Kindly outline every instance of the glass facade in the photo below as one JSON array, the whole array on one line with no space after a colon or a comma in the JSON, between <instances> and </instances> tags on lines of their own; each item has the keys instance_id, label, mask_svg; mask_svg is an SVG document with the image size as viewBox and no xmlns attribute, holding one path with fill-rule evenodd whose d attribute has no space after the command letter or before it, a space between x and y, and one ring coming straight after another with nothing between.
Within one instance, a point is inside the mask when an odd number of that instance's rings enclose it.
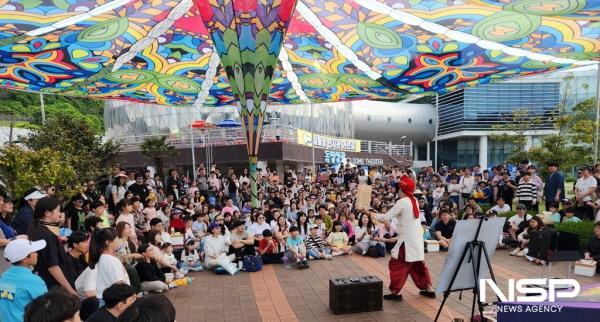
<instances>
[{"instance_id":1,"label":"glass facade","mask_svg":"<svg viewBox=\"0 0 600 322\"><path fill-rule=\"evenodd\" d=\"M516 110L527 110L532 117L546 116L551 115L559 103L560 93L560 82L547 82L543 83L504 83L483 85L446 94L439 97L439 136L463 130L489 130L496 124L502 124ZM553 124L545 123L539 128L551 128Z\"/></svg>"}]
</instances>

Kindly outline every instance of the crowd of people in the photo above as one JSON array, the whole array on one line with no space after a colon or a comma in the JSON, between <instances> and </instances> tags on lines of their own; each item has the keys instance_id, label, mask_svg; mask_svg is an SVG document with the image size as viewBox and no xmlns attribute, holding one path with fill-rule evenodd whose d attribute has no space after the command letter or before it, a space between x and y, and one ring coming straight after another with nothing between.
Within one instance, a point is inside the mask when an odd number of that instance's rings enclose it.
<instances>
[{"instance_id":1,"label":"crowd of people","mask_svg":"<svg viewBox=\"0 0 600 322\"><path fill-rule=\"evenodd\" d=\"M596 196L600 167L582 167L574 187L574 200L565 198L565 178L558 170L558 164L549 164L546 178L542 179L533 165L520 165L515 173L509 173L506 165L496 166L490 171L477 165L462 169L443 167L436 172L431 166L415 171L398 167L361 167L345 164L336 170L328 169L314 173L309 168L297 172L287 166L281 174L268 168L258 171L258 207L252 207L249 173L245 168L238 176L233 169L205 168L202 164L193 176L188 177L173 168L165 179L150 171L138 172L115 168L107 185L100 189L92 179L84 182L80 191L67 200L57 199L56 187L34 187L18 200L18 210L13 209L16 202L5 194L0 196L0 273L0 321L138 321L174 321L175 312L172 304L161 293L192 282L192 272L206 271L210 274L232 274L259 269L255 264L283 264L286 268L308 269L312 260L330 260L334 257L352 254L382 258L393 251L402 234L398 216L386 216L402 196L414 201L415 214L421 224L420 230L411 233L422 237L422 241L435 240L443 251L450 247L456 221L484 216L508 216L504 232L498 239L498 247L515 247L511 255L527 256L528 233L557 223L596 220L600 202ZM593 237L582 256L600 260L600 224L596 224ZM371 186L371 197L366 208L356 205L360 185ZM56 320L42 320L40 307L56 307ZM434 297L428 277L422 295ZM404 177L411 178L410 192L402 182Z\"/></svg>"}]
</instances>

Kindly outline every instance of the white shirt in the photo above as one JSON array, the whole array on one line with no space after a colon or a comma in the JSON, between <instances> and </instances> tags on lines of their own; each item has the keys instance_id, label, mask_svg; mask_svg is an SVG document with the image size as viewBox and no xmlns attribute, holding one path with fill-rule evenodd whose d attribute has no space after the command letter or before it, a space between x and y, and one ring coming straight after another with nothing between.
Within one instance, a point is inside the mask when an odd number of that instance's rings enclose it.
<instances>
[{"instance_id":1,"label":"white shirt","mask_svg":"<svg viewBox=\"0 0 600 322\"><path fill-rule=\"evenodd\" d=\"M359 237L367 230L365 226L365 228L362 228L358 225L354 227L354 233L356 240L357 243L362 243L369 244L371 237L372 236L367 233L359 242Z\"/></svg>"},{"instance_id":2,"label":"white shirt","mask_svg":"<svg viewBox=\"0 0 600 322\"><path fill-rule=\"evenodd\" d=\"M511 210L510 206L506 204L503 204L505 205L501 208L497 205L496 205L489 210L495 210L498 214L507 213L505 212L510 212Z\"/></svg>"},{"instance_id":3,"label":"white shirt","mask_svg":"<svg viewBox=\"0 0 600 322\"><path fill-rule=\"evenodd\" d=\"M255 222L249 227L249 231L253 236L262 235L264 230L271 230L271 226L270 225L266 223L260 224L257 223L259 222Z\"/></svg>"},{"instance_id":4,"label":"white shirt","mask_svg":"<svg viewBox=\"0 0 600 322\"><path fill-rule=\"evenodd\" d=\"M586 192L590 189L588 188L593 188L595 189L597 185L597 181L595 177L591 176L587 179L581 177L576 181L575 187L577 190L579 194L587 193ZM592 196L588 195L582 198L583 201L592 201Z\"/></svg>"},{"instance_id":5,"label":"white shirt","mask_svg":"<svg viewBox=\"0 0 600 322\"><path fill-rule=\"evenodd\" d=\"M461 193L466 194L471 194L472 191L474 186L474 176L468 176L470 177L463 176L460 181L461 189Z\"/></svg>"},{"instance_id":6,"label":"white shirt","mask_svg":"<svg viewBox=\"0 0 600 322\"><path fill-rule=\"evenodd\" d=\"M518 215L514 215L511 217L510 217L508 221L513 225L517 226L522 222L525 220L529 220L533 217L531 215L527 214L525 215L527 216L519 217Z\"/></svg>"},{"instance_id":7,"label":"white shirt","mask_svg":"<svg viewBox=\"0 0 600 322\"><path fill-rule=\"evenodd\" d=\"M95 268L97 272L96 291L96 295L98 298L102 298L102 294L105 289L109 287L113 284L117 282L121 282L130 285L130 281L126 271L123 265L120 260L116 257L112 255L106 254L102 254Z\"/></svg>"},{"instance_id":8,"label":"white shirt","mask_svg":"<svg viewBox=\"0 0 600 322\"><path fill-rule=\"evenodd\" d=\"M97 282L97 269L92 269L88 266L78 277L75 282L75 288L80 300L86 299L85 293L89 291L95 291Z\"/></svg>"},{"instance_id":9,"label":"white shirt","mask_svg":"<svg viewBox=\"0 0 600 322\"><path fill-rule=\"evenodd\" d=\"M448 187L448 191L450 196L458 196L460 192L461 188L462 187L458 184L450 184L446 187Z\"/></svg>"},{"instance_id":10,"label":"white shirt","mask_svg":"<svg viewBox=\"0 0 600 322\"><path fill-rule=\"evenodd\" d=\"M215 239L215 237L211 235L204 238L204 251L207 257L218 256L231 244L229 238L223 235L218 235Z\"/></svg>"}]
</instances>

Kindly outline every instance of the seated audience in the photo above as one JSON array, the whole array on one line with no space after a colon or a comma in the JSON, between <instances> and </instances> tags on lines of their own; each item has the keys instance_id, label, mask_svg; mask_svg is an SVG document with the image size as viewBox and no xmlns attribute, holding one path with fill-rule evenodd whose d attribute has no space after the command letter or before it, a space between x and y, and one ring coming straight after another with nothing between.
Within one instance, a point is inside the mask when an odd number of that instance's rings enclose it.
<instances>
[{"instance_id":1,"label":"seated audience","mask_svg":"<svg viewBox=\"0 0 600 322\"><path fill-rule=\"evenodd\" d=\"M439 215L440 217L440 221L438 221L435 227L435 232L436 238L440 244L440 250L448 250L451 242L454 229L455 225L456 225L456 221L451 218L450 214L446 211L442 211Z\"/></svg>"},{"instance_id":2,"label":"seated audience","mask_svg":"<svg viewBox=\"0 0 600 322\"><path fill-rule=\"evenodd\" d=\"M22 321L26 306L37 297L44 294L48 290L44 281L38 276L33 273L31 268L36 265L38 258L38 252L46 247L46 242L43 240L32 242L26 239L16 239L8 243L5 249L4 256L12 265L0 276L0 321L12 322L13 321Z\"/></svg>"},{"instance_id":3,"label":"seated audience","mask_svg":"<svg viewBox=\"0 0 600 322\"><path fill-rule=\"evenodd\" d=\"M309 259L332 259L331 255L325 247L325 245L322 240L318 234L318 225L314 224L310 227L310 232L307 236L305 242L307 253Z\"/></svg>"},{"instance_id":4,"label":"seated audience","mask_svg":"<svg viewBox=\"0 0 600 322\"><path fill-rule=\"evenodd\" d=\"M309 265L306 259L306 249L303 238L299 234L299 229L295 226L290 227L289 235L286 242L287 248L286 256L288 263L292 263L295 261L297 267L302 269L303 268L308 268Z\"/></svg>"},{"instance_id":5,"label":"seated audience","mask_svg":"<svg viewBox=\"0 0 600 322\"><path fill-rule=\"evenodd\" d=\"M566 208L568 209L564 209L564 216L562 219L562 223L575 222L581 222L581 219L575 216L576 215L576 211L575 208Z\"/></svg>"},{"instance_id":6,"label":"seated audience","mask_svg":"<svg viewBox=\"0 0 600 322\"><path fill-rule=\"evenodd\" d=\"M258 252L261 257L263 264L268 264L283 263L284 254L283 250L277 241L273 238L272 233L270 229L265 229L261 234L263 238L259 241Z\"/></svg>"},{"instance_id":7,"label":"seated audience","mask_svg":"<svg viewBox=\"0 0 600 322\"><path fill-rule=\"evenodd\" d=\"M105 305L94 312L89 318L84 321L88 322L116 322L118 317L130 306L135 302L137 298L135 289L128 285L124 284L114 284L104 290L102 297L104 301Z\"/></svg>"},{"instance_id":8,"label":"seated audience","mask_svg":"<svg viewBox=\"0 0 600 322\"><path fill-rule=\"evenodd\" d=\"M138 247L138 252L143 256L142 260L138 261L136 268L141 284L141 288L143 292L162 292L169 289L168 285L172 280L167 281L166 277L162 270L158 266L153 253L148 244L143 244Z\"/></svg>"},{"instance_id":9,"label":"seated audience","mask_svg":"<svg viewBox=\"0 0 600 322\"><path fill-rule=\"evenodd\" d=\"M62 289L58 288L48 292L38 297L28 304L25 311L24 320L26 322L80 322L79 310L80 308L80 303L77 297L70 294Z\"/></svg>"},{"instance_id":10,"label":"seated audience","mask_svg":"<svg viewBox=\"0 0 600 322\"><path fill-rule=\"evenodd\" d=\"M151 296L147 296L137 300L124 311L119 317L117 321L122 322L175 322L176 311L173 305L169 299L162 295L155 295Z\"/></svg>"},{"instance_id":11,"label":"seated audience","mask_svg":"<svg viewBox=\"0 0 600 322\"><path fill-rule=\"evenodd\" d=\"M508 232L511 238L515 241L517 241L517 235L521 233L527 226L527 222L533 217L526 213L526 206L523 204L518 204L516 208L516 214L509 218L508 221L509 227Z\"/></svg>"},{"instance_id":12,"label":"seated audience","mask_svg":"<svg viewBox=\"0 0 600 322\"><path fill-rule=\"evenodd\" d=\"M192 271L199 272L203 270L201 260L196 247L196 242L193 240L188 240L183 251L181 255L181 266L180 270L183 274L187 274L190 270Z\"/></svg>"},{"instance_id":13,"label":"seated audience","mask_svg":"<svg viewBox=\"0 0 600 322\"><path fill-rule=\"evenodd\" d=\"M584 253L584 259L588 260L593 259L598 263L596 272L600 272L600 222L596 222L594 225L594 235L590 239Z\"/></svg>"},{"instance_id":14,"label":"seated audience","mask_svg":"<svg viewBox=\"0 0 600 322\"><path fill-rule=\"evenodd\" d=\"M327 243L331 248L332 252L332 256L338 256L351 253L352 247L348 244L349 240L347 235L342 229L342 224L338 221L334 221L332 225L333 225L333 229L327 238Z\"/></svg>"}]
</instances>

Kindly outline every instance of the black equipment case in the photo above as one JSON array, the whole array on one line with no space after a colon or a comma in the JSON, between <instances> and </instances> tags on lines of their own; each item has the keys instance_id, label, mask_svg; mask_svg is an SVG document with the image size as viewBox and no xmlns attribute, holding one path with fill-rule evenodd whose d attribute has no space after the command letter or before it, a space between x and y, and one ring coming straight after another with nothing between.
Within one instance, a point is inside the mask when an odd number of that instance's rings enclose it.
<instances>
[{"instance_id":1,"label":"black equipment case","mask_svg":"<svg viewBox=\"0 0 600 322\"><path fill-rule=\"evenodd\" d=\"M379 278L372 276L363 276L359 277L352 277L336 278L330 279L329 284L330 309L336 314L357 313L375 311L381 311L383 308L383 283Z\"/></svg>"}]
</instances>

